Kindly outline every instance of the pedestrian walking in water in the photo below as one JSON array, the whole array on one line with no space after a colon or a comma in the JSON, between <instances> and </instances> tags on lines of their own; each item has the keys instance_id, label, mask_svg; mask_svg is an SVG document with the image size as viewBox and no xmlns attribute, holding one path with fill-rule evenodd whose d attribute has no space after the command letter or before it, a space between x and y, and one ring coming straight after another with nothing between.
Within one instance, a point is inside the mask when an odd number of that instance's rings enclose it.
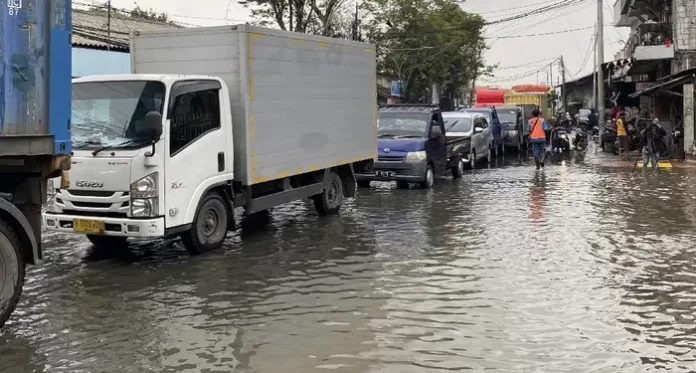
<instances>
[{"instance_id":1,"label":"pedestrian walking in water","mask_svg":"<svg viewBox=\"0 0 696 373\"><path fill-rule=\"evenodd\" d=\"M654 118L652 122L641 132L641 143L643 163L642 168L644 172L647 171L648 162L652 162L653 172L658 174L658 164L659 154L663 138L666 134L666 132L661 126L658 119Z\"/></svg>"},{"instance_id":2,"label":"pedestrian walking in water","mask_svg":"<svg viewBox=\"0 0 696 373\"><path fill-rule=\"evenodd\" d=\"M625 115L626 113L622 112L617 115L616 124L617 138L619 150L619 156L622 157L624 156L624 152L628 150L628 140L626 128L624 121Z\"/></svg>"},{"instance_id":3,"label":"pedestrian walking in water","mask_svg":"<svg viewBox=\"0 0 696 373\"><path fill-rule=\"evenodd\" d=\"M530 133L530 142L532 146L534 160L537 170L544 167L545 156L546 154L546 132L548 129L548 123L542 118L538 109L534 109L532 112L532 118L528 121L526 130Z\"/></svg>"}]
</instances>

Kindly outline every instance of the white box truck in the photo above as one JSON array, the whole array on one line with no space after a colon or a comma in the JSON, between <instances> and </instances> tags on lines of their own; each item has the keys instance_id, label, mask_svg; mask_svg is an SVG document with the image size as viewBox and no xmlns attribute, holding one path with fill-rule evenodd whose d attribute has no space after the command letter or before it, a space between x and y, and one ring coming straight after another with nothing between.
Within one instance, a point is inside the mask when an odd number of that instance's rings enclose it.
<instances>
[{"instance_id":1,"label":"white box truck","mask_svg":"<svg viewBox=\"0 0 696 373\"><path fill-rule=\"evenodd\" d=\"M46 229L85 234L95 246L124 245L128 237L158 237L179 234L188 250L197 254L221 247L228 231L234 228L234 208L243 208L248 215L296 200L312 198L319 215L337 213L344 199L356 195L355 172L370 171L376 154L376 74L374 45L243 25L132 33L131 38L132 74L78 78L73 81L72 108L73 157L70 187L56 190L52 204L43 215Z\"/></svg>"}]
</instances>

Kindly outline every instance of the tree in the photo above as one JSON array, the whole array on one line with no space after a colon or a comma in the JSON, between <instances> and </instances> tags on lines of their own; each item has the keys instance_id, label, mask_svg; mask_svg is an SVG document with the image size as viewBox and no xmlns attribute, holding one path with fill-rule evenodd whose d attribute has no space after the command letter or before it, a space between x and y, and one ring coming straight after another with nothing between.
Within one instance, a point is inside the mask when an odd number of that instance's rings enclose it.
<instances>
[{"instance_id":1,"label":"tree","mask_svg":"<svg viewBox=\"0 0 696 373\"><path fill-rule=\"evenodd\" d=\"M343 13L347 7L348 0L242 0L238 3L250 9L253 17L258 25L267 26L275 24L282 30L331 36L341 33L342 24L345 18Z\"/></svg>"},{"instance_id":2,"label":"tree","mask_svg":"<svg viewBox=\"0 0 696 373\"><path fill-rule=\"evenodd\" d=\"M135 8L129 11L129 16L135 18L145 19L160 22L166 23L171 22L167 14L162 12L163 13L159 13L152 9L145 9L136 4Z\"/></svg>"},{"instance_id":3,"label":"tree","mask_svg":"<svg viewBox=\"0 0 696 373\"><path fill-rule=\"evenodd\" d=\"M424 100L434 83L443 88L444 96L462 98L464 92L478 76L487 72L482 56L486 47L483 35L484 19L478 15L464 12L454 0L368 0L362 5L369 14L371 20L364 28L369 40L378 46L378 65L381 72L398 77L402 82L402 92L408 100L415 101Z\"/></svg>"}]
</instances>

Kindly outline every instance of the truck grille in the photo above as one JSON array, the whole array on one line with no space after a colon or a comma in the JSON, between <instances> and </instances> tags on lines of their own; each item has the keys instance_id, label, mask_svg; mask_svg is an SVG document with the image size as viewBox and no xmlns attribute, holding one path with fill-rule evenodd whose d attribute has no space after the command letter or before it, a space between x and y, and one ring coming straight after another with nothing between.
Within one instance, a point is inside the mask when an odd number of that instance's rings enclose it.
<instances>
[{"instance_id":1,"label":"truck grille","mask_svg":"<svg viewBox=\"0 0 696 373\"><path fill-rule=\"evenodd\" d=\"M101 191L81 190L69 190L63 189L56 192L56 204L63 212L75 215L96 216L126 217L129 211L129 207L130 198L128 192Z\"/></svg>"},{"instance_id":2,"label":"truck grille","mask_svg":"<svg viewBox=\"0 0 696 373\"><path fill-rule=\"evenodd\" d=\"M401 162L404 158L403 156L383 155L378 155L378 161L383 162Z\"/></svg>"}]
</instances>

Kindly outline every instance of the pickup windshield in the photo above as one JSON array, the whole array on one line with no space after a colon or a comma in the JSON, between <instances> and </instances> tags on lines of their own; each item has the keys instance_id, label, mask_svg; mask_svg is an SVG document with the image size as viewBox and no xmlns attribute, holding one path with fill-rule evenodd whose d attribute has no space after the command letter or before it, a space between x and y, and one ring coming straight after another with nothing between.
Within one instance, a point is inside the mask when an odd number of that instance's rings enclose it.
<instances>
[{"instance_id":1,"label":"pickup windshield","mask_svg":"<svg viewBox=\"0 0 696 373\"><path fill-rule=\"evenodd\" d=\"M151 81L111 81L109 82L95 82L75 83L72 87L72 110L71 117L73 146L78 149L110 147L108 149L129 148L136 148L144 146L148 142L131 140L138 140L139 134L138 127L142 124L146 114L151 111L156 111L162 114L165 91L164 83Z\"/></svg>"},{"instance_id":2,"label":"pickup windshield","mask_svg":"<svg viewBox=\"0 0 696 373\"><path fill-rule=\"evenodd\" d=\"M430 116L422 114L400 113L380 113L378 119L378 138L386 138L425 137L427 129L429 117Z\"/></svg>"}]
</instances>

